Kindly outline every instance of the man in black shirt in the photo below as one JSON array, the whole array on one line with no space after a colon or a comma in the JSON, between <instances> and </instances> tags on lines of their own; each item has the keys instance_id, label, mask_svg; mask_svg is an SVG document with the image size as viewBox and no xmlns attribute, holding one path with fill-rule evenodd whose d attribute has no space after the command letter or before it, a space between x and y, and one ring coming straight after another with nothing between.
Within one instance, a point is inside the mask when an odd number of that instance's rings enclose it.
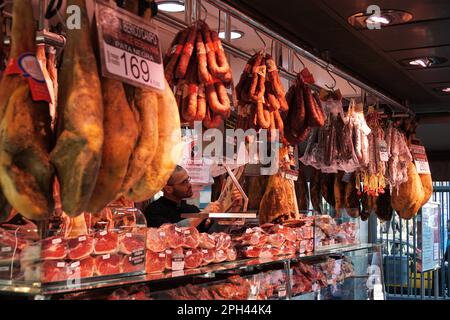
<instances>
[{"instance_id":1,"label":"man in black shirt","mask_svg":"<svg viewBox=\"0 0 450 320\"><path fill-rule=\"evenodd\" d=\"M149 227L158 227L165 223L176 223L180 226L192 226L197 227L200 231L204 231L206 228L204 218L197 218L181 219L181 213L196 213L200 212L199 208L193 205L188 205L184 199L192 197L193 193L189 175L185 169L180 166L177 166L172 174L163 190L164 195L157 200L149 204L144 213Z\"/></svg>"}]
</instances>

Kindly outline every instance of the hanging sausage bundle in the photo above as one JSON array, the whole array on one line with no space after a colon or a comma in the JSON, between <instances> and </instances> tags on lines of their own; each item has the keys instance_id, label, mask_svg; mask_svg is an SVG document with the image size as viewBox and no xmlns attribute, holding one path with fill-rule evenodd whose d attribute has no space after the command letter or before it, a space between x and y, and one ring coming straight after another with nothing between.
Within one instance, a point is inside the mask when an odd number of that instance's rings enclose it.
<instances>
[{"instance_id":1,"label":"hanging sausage bundle","mask_svg":"<svg viewBox=\"0 0 450 320\"><path fill-rule=\"evenodd\" d=\"M262 129L269 129L269 138L273 141L275 137L273 130L278 128L281 141L284 141L284 125L281 114L283 112L287 112L288 106L285 96L285 92L281 82L276 64L271 55L260 51L251 57L247 63L238 83L236 89L238 104L238 120L237 127L246 130L252 128L257 130Z\"/></svg>"},{"instance_id":2,"label":"hanging sausage bundle","mask_svg":"<svg viewBox=\"0 0 450 320\"><path fill-rule=\"evenodd\" d=\"M210 29L204 21L198 21L191 26L179 32L175 37L171 47L165 57L165 76L170 85L176 87L176 99L178 104L181 122L187 122L202 121L205 128L215 128L231 115L231 106L226 87L230 87L232 80L231 69L226 57L222 44L216 31Z\"/></svg>"}]
</instances>

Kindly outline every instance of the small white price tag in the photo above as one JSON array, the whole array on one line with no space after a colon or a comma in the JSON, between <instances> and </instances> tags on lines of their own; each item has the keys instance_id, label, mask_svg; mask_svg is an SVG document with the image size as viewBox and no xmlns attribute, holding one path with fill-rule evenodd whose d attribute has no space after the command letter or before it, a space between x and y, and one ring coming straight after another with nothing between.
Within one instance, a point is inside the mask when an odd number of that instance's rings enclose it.
<instances>
[{"instance_id":1,"label":"small white price tag","mask_svg":"<svg viewBox=\"0 0 450 320\"><path fill-rule=\"evenodd\" d=\"M206 254L207 252L208 254L208 250L204 249L203 248L202 253Z\"/></svg>"},{"instance_id":2,"label":"small white price tag","mask_svg":"<svg viewBox=\"0 0 450 320\"><path fill-rule=\"evenodd\" d=\"M159 253L159 257L161 258L165 258L166 255L163 253Z\"/></svg>"},{"instance_id":3,"label":"small white price tag","mask_svg":"<svg viewBox=\"0 0 450 320\"><path fill-rule=\"evenodd\" d=\"M57 262L57 266L58 268L62 268L66 266L65 262Z\"/></svg>"},{"instance_id":4,"label":"small white price tag","mask_svg":"<svg viewBox=\"0 0 450 320\"><path fill-rule=\"evenodd\" d=\"M167 253L165 254L169 254L168 255L173 253L171 252L173 251L169 250L164 251Z\"/></svg>"},{"instance_id":5,"label":"small white price tag","mask_svg":"<svg viewBox=\"0 0 450 320\"><path fill-rule=\"evenodd\" d=\"M184 258L183 256L179 256L175 255L172 259L172 271L176 271L183 270L185 265Z\"/></svg>"},{"instance_id":6,"label":"small white price tag","mask_svg":"<svg viewBox=\"0 0 450 320\"><path fill-rule=\"evenodd\" d=\"M430 170L429 163L427 159L426 152L424 146L418 145L411 145L410 148L411 153L413 157L417 172L420 174L431 174Z\"/></svg>"},{"instance_id":7,"label":"small white price tag","mask_svg":"<svg viewBox=\"0 0 450 320\"><path fill-rule=\"evenodd\" d=\"M286 297L286 287L284 286L280 286L278 289L278 296L279 298L283 298Z\"/></svg>"},{"instance_id":8,"label":"small white price tag","mask_svg":"<svg viewBox=\"0 0 450 320\"><path fill-rule=\"evenodd\" d=\"M103 230L105 231L101 231L100 234L100 236L103 236L107 234L107 231Z\"/></svg>"},{"instance_id":9,"label":"small white price tag","mask_svg":"<svg viewBox=\"0 0 450 320\"><path fill-rule=\"evenodd\" d=\"M52 240L52 244L58 244L62 242L62 239L61 238L57 238Z\"/></svg>"},{"instance_id":10,"label":"small white price tag","mask_svg":"<svg viewBox=\"0 0 450 320\"><path fill-rule=\"evenodd\" d=\"M79 266L80 266L80 262L78 261L74 262L70 265L71 268L75 268Z\"/></svg>"},{"instance_id":11,"label":"small white price tag","mask_svg":"<svg viewBox=\"0 0 450 320\"><path fill-rule=\"evenodd\" d=\"M12 250L12 248L10 247L2 247L1 250L1 252L11 252Z\"/></svg>"},{"instance_id":12,"label":"small white price tag","mask_svg":"<svg viewBox=\"0 0 450 320\"><path fill-rule=\"evenodd\" d=\"M126 233L126 237L131 238L132 237L132 233Z\"/></svg>"},{"instance_id":13,"label":"small white price tag","mask_svg":"<svg viewBox=\"0 0 450 320\"><path fill-rule=\"evenodd\" d=\"M10 271L9 270L9 266L1 266L0 268L0 272Z\"/></svg>"},{"instance_id":14,"label":"small white price tag","mask_svg":"<svg viewBox=\"0 0 450 320\"><path fill-rule=\"evenodd\" d=\"M186 251L186 256L188 256L192 255L192 251Z\"/></svg>"},{"instance_id":15,"label":"small white price tag","mask_svg":"<svg viewBox=\"0 0 450 320\"><path fill-rule=\"evenodd\" d=\"M166 235L166 233L164 232L160 232L159 235L161 237L165 237Z\"/></svg>"},{"instance_id":16,"label":"small white price tag","mask_svg":"<svg viewBox=\"0 0 450 320\"><path fill-rule=\"evenodd\" d=\"M105 260L110 259L110 254L106 254L102 256L102 259Z\"/></svg>"},{"instance_id":17,"label":"small white price tag","mask_svg":"<svg viewBox=\"0 0 450 320\"><path fill-rule=\"evenodd\" d=\"M389 160L389 158L387 149L387 145L386 141L382 140L381 140L379 144L380 150L380 160L384 162L390 161Z\"/></svg>"},{"instance_id":18,"label":"small white price tag","mask_svg":"<svg viewBox=\"0 0 450 320\"><path fill-rule=\"evenodd\" d=\"M82 242L87 240L86 236L80 236L78 239L79 242Z\"/></svg>"},{"instance_id":19,"label":"small white price tag","mask_svg":"<svg viewBox=\"0 0 450 320\"><path fill-rule=\"evenodd\" d=\"M134 85L154 88L160 90L165 90L164 71L160 45L160 40L157 29L147 22L148 21L119 8L110 6L109 4L96 2L95 10L102 67L102 75L112 78Z\"/></svg>"},{"instance_id":20,"label":"small white price tag","mask_svg":"<svg viewBox=\"0 0 450 320\"><path fill-rule=\"evenodd\" d=\"M191 233L190 230L185 230L184 233L185 235L189 235Z\"/></svg>"}]
</instances>

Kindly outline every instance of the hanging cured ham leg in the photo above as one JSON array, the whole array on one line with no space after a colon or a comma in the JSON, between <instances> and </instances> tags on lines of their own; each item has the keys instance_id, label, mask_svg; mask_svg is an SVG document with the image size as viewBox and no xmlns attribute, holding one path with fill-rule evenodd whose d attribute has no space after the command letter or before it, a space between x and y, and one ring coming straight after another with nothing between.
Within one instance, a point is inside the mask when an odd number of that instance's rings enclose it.
<instances>
[{"instance_id":1,"label":"hanging cured ham leg","mask_svg":"<svg viewBox=\"0 0 450 320\"><path fill-rule=\"evenodd\" d=\"M9 203L25 217L35 220L44 220L53 209L52 184L54 177L48 154L52 145L52 138L48 103L33 101L28 81L20 75L10 74L3 76L0 86L0 116L1 120L0 129L0 179L3 192ZM13 1L13 20L11 38L11 51L10 60L18 58L21 54L29 52L34 53L36 49L35 44L35 31L32 5L30 0Z\"/></svg>"},{"instance_id":2,"label":"hanging cured ham leg","mask_svg":"<svg viewBox=\"0 0 450 320\"><path fill-rule=\"evenodd\" d=\"M77 5L81 10L81 28L68 30L66 47L60 75L60 86L58 110L58 138L56 146L51 155L52 163L56 168L61 187L62 208L70 216L76 216L85 210L95 186L101 159L104 135L103 128L103 110L102 95L96 59L93 50L85 0L70 0L67 5Z\"/></svg>"}]
</instances>

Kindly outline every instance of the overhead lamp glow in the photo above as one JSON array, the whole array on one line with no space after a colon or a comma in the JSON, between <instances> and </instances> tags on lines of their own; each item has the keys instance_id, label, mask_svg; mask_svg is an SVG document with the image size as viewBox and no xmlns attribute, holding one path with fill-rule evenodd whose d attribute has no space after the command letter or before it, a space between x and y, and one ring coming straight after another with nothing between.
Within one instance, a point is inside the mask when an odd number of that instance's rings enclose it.
<instances>
[{"instance_id":1,"label":"overhead lamp glow","mask_svg":"<svg viewBox=\"0 0 450 320\"><path fill-rule=\"evenodd\" d=\"M370 24L374 24L379 23L384 24L386 25L390 23L390 20L385 17L381 16L372 16L368 18L366 22Z\"/></svg>"},{"instance_id":2,"label":"overhead lamp glow","mask_svg":"<svg viewBox=\"0 0 450 320\"><path fill-rule=\"evenodd\" d=\"M242 37L243 37L244 33L242 31L236 30L234 30L230 32L230 39L233 40L238 39ZM220 32L219 33L219 38L224 39L225 39L225 33L226 32L222 31Z\"/></svg>"},{"instance_id":3,"label":"overhead lamp glow","mask_svg":"<svg viewBox=\"0 0 450 320\"><path fill-rule=\"evenodd\" d=\"M425 61L425 59L415 59L417 60L413 60L409 62L410 65L417 66L428 67L430 65L430 61L427 59L429 61Z\"/></svg>"},{"instance_id":4,"label":"overhead lamp glow","mask_svg":"<svg viewBox=\"0 0 450 320\"><path fill-rule=\"evenodd\" d=\"M161 1L159 2L158 3L158 9L165 12L169 12L173 13L182 12L185 10L184 1Z\"/></svg>"},{"instance_id":5,"label":"overhead lamp glow","mask_svg":"<svg viewBox=\"0 0 450 320\"><path fill-rule=\"evenodd\" d=\"M448 88L444 88L443 87L442 92L446 93L450 93L450 87L446 87Z\"/></svg>"}]
</instances>

